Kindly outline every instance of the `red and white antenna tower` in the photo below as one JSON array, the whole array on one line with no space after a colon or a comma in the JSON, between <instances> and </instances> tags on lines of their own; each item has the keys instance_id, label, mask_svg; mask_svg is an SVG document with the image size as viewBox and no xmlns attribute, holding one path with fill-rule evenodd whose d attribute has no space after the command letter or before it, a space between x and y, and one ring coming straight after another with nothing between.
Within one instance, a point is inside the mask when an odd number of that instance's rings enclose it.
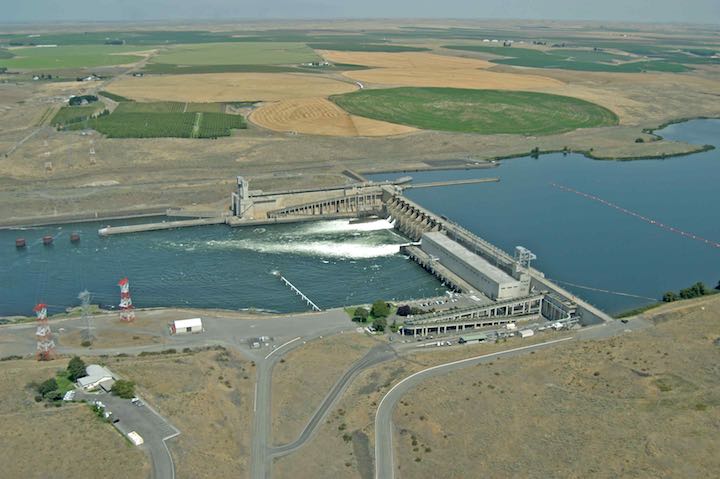
<instances>
[{"instance_id":1,"label":"red and white antenna tower","mask_svg":"<svg viewBox=\"0 0 720 479\"><path fill-rule=\"evenodd\" d=\"M135 320L135 315L129 288L129 282L127 278L122 278L118 284L121 289L120 301L119 305L121 309L121 313L120 317L121 321L126 322L131 322Z\"/></svg>"},{"instance_id":2,"label":"red and white antenna tower","mask_svg":"<svg viewBox=\"0 0 720 479\"><path fill-rule=\"evenodd\" d=\"M48 322L46 304L38 303L33 310L36 314L38 325L36 330L37 346L37 360L44 361L54 359L55 355L55 344L52 338L52 333Z\"/></svg>"}]
</instances>

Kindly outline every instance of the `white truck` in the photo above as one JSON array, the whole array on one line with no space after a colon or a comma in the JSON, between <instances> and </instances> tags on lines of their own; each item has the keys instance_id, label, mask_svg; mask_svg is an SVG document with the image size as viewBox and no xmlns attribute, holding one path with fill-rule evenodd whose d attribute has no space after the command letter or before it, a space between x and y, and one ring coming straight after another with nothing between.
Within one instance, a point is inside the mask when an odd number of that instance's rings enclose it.
<instances>
[{"instance_id":1,"label":"white truck","mask_svg":"<svg viewBox=\"0 0 720 479\"><path fill-rule=\"evenodd\" d=\"M127 434L128 439L136 446L140 446L144 443L144 439L135 431L132 431Z\"/></svg>"}]
</instances>

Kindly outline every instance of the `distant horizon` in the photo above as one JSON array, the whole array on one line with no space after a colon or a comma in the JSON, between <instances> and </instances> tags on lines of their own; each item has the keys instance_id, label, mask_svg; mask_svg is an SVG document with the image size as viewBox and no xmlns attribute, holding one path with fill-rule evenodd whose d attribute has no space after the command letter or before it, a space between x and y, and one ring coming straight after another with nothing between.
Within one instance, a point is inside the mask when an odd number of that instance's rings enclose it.
<instances>
[{"instance_id":1,"label":"distant horizon","mask_svg":"<svg viewBox=\"0 0 720 479\"><path fill-rule=\"evenodd\" d=\"M404 23L421 22L435 23L454 22L469 24L474 23L511 22L530 22L568 24L579 23L593 25L675 25L717 27L720 31L720 22L679 21L673 20L620 20L598 19L562 19L550 18L492 17L463 18L455 17L342 17L306 18L268 18L264 17L252 18L234 18L228 17L223 19L213 18L173 18L167 19L157 18L112 20L105 19L51 20L53 19L33 20L0 21L0 26L41 26L53 25L62 26L85 25L154 25L158 26L167 25L219 25L263 23L295 23L338 22L357 22L376 21Z\"/></svg>"},{"instance_id":2,"label":"distant horizon","mask_svg":"<svg viewBox=\"0 0 720 479\"><path fill-rule=\"evenodd\" d=\"M515 20L564 21L720 25L720 3L716 0L688 0L681 2L674 0L609 0L589 4L570 0L446 0L442 3L428 0L366 0L361 3L349 3L327 0L206 0L201 3L188 0L94 0L28 0L6 6L1 24L44 24L50 22L88 23L107 22L164 22L243 21L247 22L264 21L397 20L403 19L422 20Z\"/></svg>"}]
</instances>

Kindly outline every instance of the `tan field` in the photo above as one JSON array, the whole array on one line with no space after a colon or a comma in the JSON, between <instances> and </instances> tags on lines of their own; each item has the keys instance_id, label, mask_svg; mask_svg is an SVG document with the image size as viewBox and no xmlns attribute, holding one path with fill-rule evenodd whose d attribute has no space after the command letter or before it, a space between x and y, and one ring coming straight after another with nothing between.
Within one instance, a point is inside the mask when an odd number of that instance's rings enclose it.
<instances>
[{"instance_id":1,"label":"tan field","mask_svg":"<svg viewBox=\"0 0 720 479\"><path fill-rule=\"evenodd\" d=\"M285 356L284 361L277 364L273 370L272 395L272 436L274 444L283 444L294 440L300 433L333 385L350 366L368 352L378 342L363 334L347 333L313 341Z\"/></svg>"},{"instance_id":2,"label":"tan field","mask_svg":"<svg viewBox=\"0 0 720 479\"><path fill-rule=\"evenodd\" d=\"M322 50L318 52L327 60L334 63L361 65L378 68L415 69L423 70L434 69L445 71L453 70L488 69L496 65L488 61L479 59L456 56L439 55L431 52L402 52L398 53L378 52L363 52Z\"/></svg>"},{"instance_id":3,"label":"tan field","mask_svg":"<svg viewBox=\"0 0 720 479\"><path fill-rule=\"evenodd\" d=\"M443 477L454 478L480 477L517 477L536 478L559 477L714 477L720 465L717 425L720 421L720 382L716 365L719 346L713 342L720 336L720 297L708 301L684 304L685 310L670 312L666 309L654 314L656 328L602 341L578 343L566 348L540 351L533 355L460 371L427 381L406 395L395 411L396 447L400 477L423 479L437 477L434 471L443 470Z\"/></svg>"},{"instance_id":4,"label":"tan field","mask_svg":"<svg viewBox=\"0 0 720 479\"><path fill-rule=\"evenodd\" d=\"M262 106L251 114L250 120L262 127L273 130L309 134L335 136L390 136L418 131L411 127L351 115L326 98L303 98L282 101Z\"/></svg>"},{"instance_id":5,"label":"tan field","mask_svg":"<svg viewBox=\"0 0 720 479\"><path fill-rule=\"evenodd\" d=\"M140 393L181 432L180 436L168 442L175 463L177 479L193 479L249 476L250 437L254 380L255 374L251 363L242 359L234 352L218 350L196 353L114 359L109 365L111 369L136 382Z\"/></svg>"},{"instance_id":6,"label":"tan field","mask_svg":"<svg viewBox=\"0 0 720 479\"><path fill-rule=\"evenodd\" d=\"M563 85L562 81L535 74L531 75L490 71L487 69L494 65L483 60L414 52L404 53L331 52L326 50L323 55L328 61L358 64L376 67L368 70L357 70L344 72L344 75L358 81L385 86L449 87L460 88L518 90L538 91L548 88L557 88Z\"/></svg>"},{"instance_id":7,"label":"tan field","mask_svg":"<svg viewBox=\"0 0 720 479\"><path fill-rule=\"evenodd\" d=\"M357 89L356 85L311 74L249 73L222 73L218 74L164 75L142 77L123 77L111 83L108 91L140 101L222 102L243 101L273 101L315 96L326 96L350 92Z\"/></svg>"},{"instance_id":8,"label":"tan field","mask_svg":"<svg viewBox=\"0 0 720 479\"><path fill-rule=\"evenodd\" d=\"M4 361L0 370L0 387L3 393L0 397L0 426L3 436L3 445L0 449L0 463L2 467L2 477L9 478L39 479L51 477L88 477L89 470L111 479L138 478L149 477L150 467L147 458L141 450L133 446L109 424L100 421L85 404L66 404L59 408L53 407L46 408L44 403L36 403L33 399L35 392L25 387L31 381L40 382L54 376L56 370L67 366L66 360L42 363L32 360Z\"/></svg>"},{"instance_id":9,"label":"tan field","mask_svg":"<svg viewBox=\"0 0 720 479\"><path fill-rule=\"evenodd\" d=\"M706 299L684 302L661 308L651 315L657 327L606 340L581 342L457 371L426 381L406 395L395 410L395 459L400 468L396 477L419 478L534 477L713 477L720 464L714 451L720 446L715 427L720 420L720 384L715 366L719 347L712 342L720 337L720 296ZM549 339L538 336L531 341L510 340L506 343L471 346L419 353L380 365L363 372L350 386L312 441L297 453L276 460L273 472L279 478L293 478L300 469L310 477L337 477L367 479L373 477L374 413L380 400L395 382L427 366Z\"/></svg>"}]
</instances>

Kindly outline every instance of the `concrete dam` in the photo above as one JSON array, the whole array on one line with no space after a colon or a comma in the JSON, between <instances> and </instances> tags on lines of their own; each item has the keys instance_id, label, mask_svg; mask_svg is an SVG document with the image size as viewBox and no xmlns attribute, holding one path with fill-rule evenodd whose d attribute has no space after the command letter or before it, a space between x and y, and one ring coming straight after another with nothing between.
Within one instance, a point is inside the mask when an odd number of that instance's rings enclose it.
<instances>
[{"instance_id":1,"label":"concrete dam","mask_svg":"<svg viewBox=\"0 0 720 479\"><path fill-rule=\"evenodd\" d=\"M393 227L414 242L402 248L405 254L452 289L473 299L478 305L436 314L417 315L405 321L403 333L411 335L456 331L542 317L552 321L587 325L612 320L610 316L546 278L544 274L530 265L535 255L519 245L512 256L457 224L424 208L403 196L403 189L442 186L455 183L451 181L410 185L411 178L382 182L359 181L343 186L269 192L250 190L248 181L243 177L237 177L237 188L231 193L229 210L218 216L150 224L102 228L98 233L104 235L220 223L236 227L345 218L385 217L393 223ZM478 183L498 180L494 177L472 180ZM364 180L358 175L355 180Z\"/></svg>"}]
</instances>

